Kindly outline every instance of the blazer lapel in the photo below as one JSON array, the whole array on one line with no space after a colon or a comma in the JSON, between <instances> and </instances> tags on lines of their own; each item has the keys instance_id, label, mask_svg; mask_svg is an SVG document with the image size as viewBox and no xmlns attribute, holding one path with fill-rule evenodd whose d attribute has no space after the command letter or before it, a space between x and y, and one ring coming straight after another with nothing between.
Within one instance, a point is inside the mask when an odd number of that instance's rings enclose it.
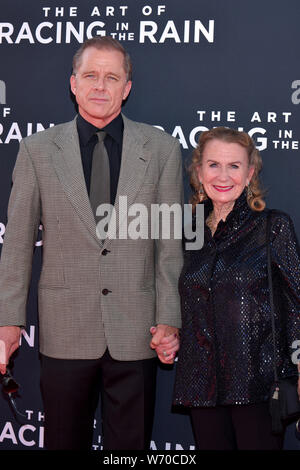
<instances>
[{"instance_id":1,"label":"blazer lapel","mask_svg":"<svg viewBox=\"0 0 300 470\"><path fill-rule=\"evenodd\" d=\"M52 155L53 163L58 177L66 194L78 215L93 237L101 244L101 240L96 236L96 225L90 204L85 182L82 166L79 142L75 118L73 121L62 126L60 131L54 140L59 149Z\"/></svg>"},{"instance_id":2,"label":"blazer lapel","mask_svg":"<svg viewBox=\"0 0 300 470\"><path fill-rule=\"evenodd\" d=\"M79 142L75 119L61 127L60 131L56 136L54 140L59 149L52 156L54 166L57 175L68 198L79 216L93 237L102 246L102 241L97 237L95 220L92 211L86 187L82 166ZM137 193L142 185L149 162L151 158L151 152L145 149L145 145L148 139L140 130L138 124L128 119L123 114L124 125L124 129L122 155L121 167L115 204L117 226L127 219L126 215L120 206L120 196L126 196L128 209L134 201ZM106 245L112 240L106 239L103 244Z\"/></svg>"},{"instance_id":3,"label":"blazer lapel","mask_svg":"<svg viewBox=\"0 0 300 470\"><path fill-rule=\"evenodd\" d=\"M117 222L117 227L122 225L122 221L127 220L126 214L120 206L120 196L126 196L127 202L127 210L133 203L137 193L142 185L145 175L148 166L151 158L151 154L145 147L145 143L149 140L141 131L138 124L128 119L123 115L122 115L124 123L123 145L122 152L122 156L120 173L117 192L115 202L115 207ZM108 244L110 240L106 238L104 245Z\"/></svg>"}]
</instances>

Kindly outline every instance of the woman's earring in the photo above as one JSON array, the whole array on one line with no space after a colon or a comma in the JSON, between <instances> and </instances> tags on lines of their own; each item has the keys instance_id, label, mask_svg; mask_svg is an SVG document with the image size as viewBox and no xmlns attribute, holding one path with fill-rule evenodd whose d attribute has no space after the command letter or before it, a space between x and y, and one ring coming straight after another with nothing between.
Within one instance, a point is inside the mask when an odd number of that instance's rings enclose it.
<instances>
[{"instance_id":1,"label":"woman's earring","mask_svg":"<svg viewBox=\"0 0 300 470\"><path fill-rule=\"evenodd\" d=\"M200 187L199 185L198 196L200 204L205 198L206 200L206 195L203 184L199 181Z\"/></svg>"},{"instance_id":2,"label":"woman's earring","mask_svg":"<svg viewBox=\"0 0 300 470\"><path fill-rule=\"evenodd\" d=\"M199 181L200 184L198 192L199 201L202 202L203 199L205 195L204 191L203 184Z\"/></svg>"},{"instance_id":3,"label":"woman's earring","mask_svg":"<svg viewBox=\"0 0 300 470\"><path fill-rule=\"evenodd\" d=\"M253 197L253 195L250 185L250 181L247 186L247 198L249 199Z\"/></svg>"}]
</instances>

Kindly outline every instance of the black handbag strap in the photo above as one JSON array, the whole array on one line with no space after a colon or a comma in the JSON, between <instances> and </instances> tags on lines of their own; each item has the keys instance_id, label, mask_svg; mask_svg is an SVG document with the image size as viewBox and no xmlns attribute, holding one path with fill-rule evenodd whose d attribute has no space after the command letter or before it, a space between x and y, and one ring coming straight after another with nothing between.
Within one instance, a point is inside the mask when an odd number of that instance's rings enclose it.
<instances>
[{"instance_id":1,"label":"black handbag strap","mask_svg":"<svg viewBox=\"0 0 300 470\"><path fill-rule=\"evenodd\" d=\"M270 300L271 318L272 331L273 351L273 357L274 375L275 383L278 383L278 375L276 365L276 348L275 325L274 301L273 288L272 274L271 255L271 250L270 246L271 242L270 236L271 230L271 209L267 216L267 242L266 246L267 252L267 266L268 276L269 296Z\"/></svg>"}]
</instances>

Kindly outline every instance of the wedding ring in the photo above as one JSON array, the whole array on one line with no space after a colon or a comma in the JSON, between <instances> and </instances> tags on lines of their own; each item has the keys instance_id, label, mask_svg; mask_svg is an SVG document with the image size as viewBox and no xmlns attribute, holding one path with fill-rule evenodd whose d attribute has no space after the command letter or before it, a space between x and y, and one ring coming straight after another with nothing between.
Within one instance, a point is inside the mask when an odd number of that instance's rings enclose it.
<instances>
[{"instance_id":1,"label":"wedding ring","mask_svg":"<svg viewBox=\"0 0 300 470\"><path fill-rule=\"evenodd\" d=\"M166 351L163 351L163 352L164 357L168 356L167 355Z\"/></svg>"}]
</instances>

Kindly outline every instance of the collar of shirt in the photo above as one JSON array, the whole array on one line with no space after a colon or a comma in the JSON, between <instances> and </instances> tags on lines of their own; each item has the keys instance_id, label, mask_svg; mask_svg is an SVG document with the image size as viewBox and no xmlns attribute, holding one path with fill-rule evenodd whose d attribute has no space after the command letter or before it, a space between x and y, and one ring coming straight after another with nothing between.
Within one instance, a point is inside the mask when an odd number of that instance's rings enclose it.
<instances>
[{"instance_id":1,"label":"collar of shirt","mask_svg":"<svg viewBox=\"0 0 300 470\"><path fill-rule=\"evenodd\" d=\"M255 221L257 213L250 208L248 204L246 194L246 190L244 190L235 202L234 206L232 210L228 215L225 221L220 220L214 235L212 238L211 232L206 223L204 226L205 234L208 239L212 239L221 246L221 244L225 244L227 246L228 242L232 244L232 238L233 234L239 233L243 228L244 224L251 218ZM209 214L213 208L213 204L211 199L204 200L204 219L206 220ZM248 222L248 228L250 225Z\"/></svg>"},{"instance_id":2,"label":"collar of shirt","mask_svg":"<svg viewBox=\"0 0 300 470\"><path fill-rule=\"evenodd\" d=\"M81 145L86 146L94 135L100 129L95 126L89 122L84 119L79 113L77 119L77 127L80 141ZM123 118L121 114L120 114L108 124L100 130L103 130L115 140L122 149L123 132L124 128Z\"/></svg>"}]
</instances>

